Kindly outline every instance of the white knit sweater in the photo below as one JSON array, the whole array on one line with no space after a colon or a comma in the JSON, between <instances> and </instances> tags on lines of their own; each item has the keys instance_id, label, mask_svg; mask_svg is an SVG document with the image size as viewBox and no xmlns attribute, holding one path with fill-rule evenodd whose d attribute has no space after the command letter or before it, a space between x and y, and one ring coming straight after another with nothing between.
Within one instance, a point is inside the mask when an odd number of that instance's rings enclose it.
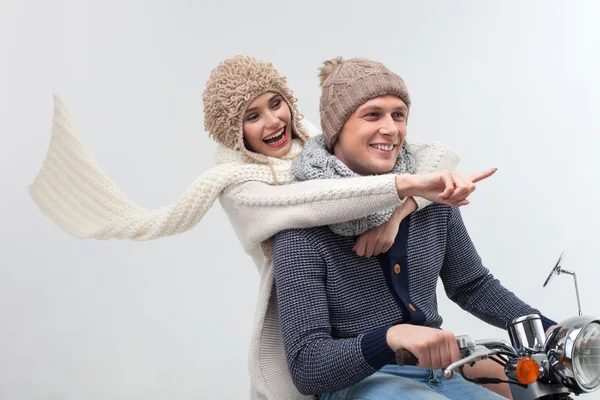
<instances>
[{"instance_id":1,"label":"white knit sweater","mask_svg":"<svg viewBox=\"0 0 600 400\"><path fill-rule=\"evenodd\" d=\"M218 165L200 176L173 204L156 210L146 210L136 205L106 176L81 142L64 103L56 96L51 142L44 163L30 190L31 196L46 215L67 232L79 238L148 240L184 232L195 226L218 197L244 249L252 258L260 275L260 285L249 359L250 373L255 399L283 400L310 399L298 393L291 380L284 354L277 312L270 238L282 230L326 225L354 220L402 204L397 195L394 175L388 175L332 180L317 180L291 184L293 180L290 171L290 164L301 149L300 143L294 143L289 154L281 159L269 159L269 165L256 164L241 152L222 147L218 150L216 158ZM458 155L439 143L410 143L410 148L415 156L418 173L455 169L458 163ZM316 134L316 127L303 120L305 131ZM421 209L429 203L424 199L415 199Z\"/></svg>"}]
</instances>

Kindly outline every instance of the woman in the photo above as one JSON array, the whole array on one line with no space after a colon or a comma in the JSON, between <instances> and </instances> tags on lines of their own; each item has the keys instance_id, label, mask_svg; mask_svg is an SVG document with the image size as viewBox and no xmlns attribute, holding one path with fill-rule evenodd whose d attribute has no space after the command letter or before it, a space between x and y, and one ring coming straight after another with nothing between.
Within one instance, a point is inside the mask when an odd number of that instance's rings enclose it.
<instances>
[{"instance_id":1,"label":"woman","mask_svg":"<svg viewBox=\"0 0 600 400\"><path fill-rule=\"evenodd\" d=\"M423 208L428 200L404 201L406 197L421 194L433 200L456 206L468 204L467 196L475 189L473 183L449 172L429 173L439 169L453 169L459 161L454 153L438 144L413 145L411 149L416 161L417 171L430 174L362 177L340 180L319 180L292 184L291 162L299 153L314 128L300 117L296 109L295 100L283 77L278 74L271 64L248 57L239 56L225 61L212 72L203 96L206 129L211 137L221 144L216 155L218 165L202 174L174 204L150 212L134 204L101 171L94 159L79 141L71 119L62 101L56 96L52 136L46 160L30 191L32 197L45 214L66 231L80 238L148 240L184 232L197 224L218 196L245 251L253 258L261 278L250 356L250 373L257 398L276 399L304 399L294 387L288 373L282 346L273 287L273 276L270 238L280 230L332 224L361 218L382 210L398 207L400 216L409 214L417 205ZM384 234L367 237L368 247L382 251L384 243L392 234L394 221L390 221L392 228ZM477 178L489 176L489 172Z\"/></svg>"}]
</instances>

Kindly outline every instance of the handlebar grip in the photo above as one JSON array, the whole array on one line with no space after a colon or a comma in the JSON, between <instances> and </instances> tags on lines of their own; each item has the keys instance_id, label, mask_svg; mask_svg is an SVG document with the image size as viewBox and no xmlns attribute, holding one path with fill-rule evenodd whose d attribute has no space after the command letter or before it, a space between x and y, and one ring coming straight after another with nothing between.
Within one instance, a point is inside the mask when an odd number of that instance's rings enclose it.
<instances>
[{"instance_id":1,"label":"handlebar grip","mask_svg":"<svg viewBox=\"0 0 600 400\"><path fill-rule=\"evenodd\" d=\"M418 364L418 360L410 351L403 349L398 349L395 354L396 354L396 361L399 366L408 365L416 365Z\"/></svg>"}]
</instances>

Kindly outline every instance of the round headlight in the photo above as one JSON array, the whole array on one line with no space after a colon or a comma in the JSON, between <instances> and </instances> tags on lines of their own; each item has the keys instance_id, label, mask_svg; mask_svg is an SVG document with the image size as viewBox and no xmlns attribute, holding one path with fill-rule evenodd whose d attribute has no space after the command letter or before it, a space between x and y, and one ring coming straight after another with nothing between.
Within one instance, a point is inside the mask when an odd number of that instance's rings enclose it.
<instances>
[{"instance_id":1,"label":"round headlight","mask_svg":"<svg viewBox=\"0 0 600 400\"><path fill-rule=\"evenodd\" d=\"M600 384L600 324L596 323L591 323L581 330L574 343L573 356L573 364L575 377L579 384L588 390L595 390Z\"/></svg>"},{"instance_id":2,"label":"round headlight","mask_svg":"<svg viewBox=\"0 0 600 400\"><path fill-rule=\"evenodd\" d=\"M594 391L600 387L600 319L583 316L576 316L568 319L558 324L547 337L545 345L545 351L550 362L550 369L555 381L561 383L576 394Z\"/></svg>"}]
</instances>

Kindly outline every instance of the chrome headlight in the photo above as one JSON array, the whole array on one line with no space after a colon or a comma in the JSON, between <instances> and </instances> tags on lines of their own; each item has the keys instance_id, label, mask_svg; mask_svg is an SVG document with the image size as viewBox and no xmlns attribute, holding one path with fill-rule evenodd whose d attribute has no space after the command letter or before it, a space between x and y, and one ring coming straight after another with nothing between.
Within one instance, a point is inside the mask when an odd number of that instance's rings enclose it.
<instances>
[{"instance_id":1,"label":"chrome headlight","mask_svg":"<svg viewBox=\"0 0 600 400\"><path fill-rule=\"evenodd\" d=\"M592 317L584 317L580 316L568 319L557 325L547 338L545 346L545 350L550 362L552 372L563 384L577 393L595 391L600 385L600 320Z\"/></svg>"}]
</instances>

